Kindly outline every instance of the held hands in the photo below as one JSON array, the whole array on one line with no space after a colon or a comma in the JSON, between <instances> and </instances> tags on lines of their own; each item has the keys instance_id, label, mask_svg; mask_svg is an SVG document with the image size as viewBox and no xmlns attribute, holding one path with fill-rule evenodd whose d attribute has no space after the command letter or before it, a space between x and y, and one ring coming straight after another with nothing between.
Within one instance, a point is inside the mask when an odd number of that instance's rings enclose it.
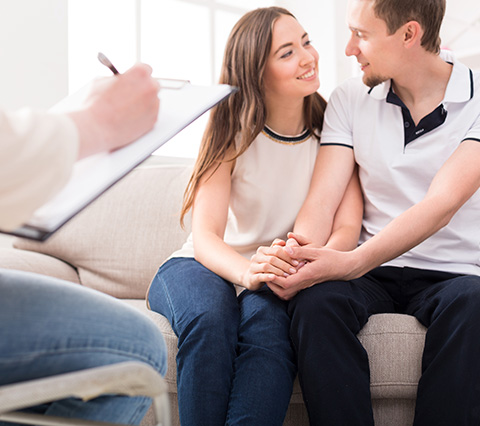
<instances>
[{"instance_id":1,"label":"held hands","mask_svg":"<svg viewBox=\"0 0 480 426\"><path fill-rule=\"evenodd\" d=\"M242 277L242 283L245 288L254 291L260 289L264 284L274 280L277 276L286 277L297 272L297 269L303 265L300 262L290 257L284 249L286 243L282 240L275 240L270 247L262 246L258 248L256 253L251 257L249 267Z\"/></svg>"},{"instance_id":2,"label":"held hands","mask_svg":"<svg viewBox=\"0 0 480 426\"><path fill-rule=\"evenodd\" d=\"M264 285L274 281L279 277L285 278L296 273L304 264L304 262L291 258L285 248L288 246L299 246L294 234L290 234L293 236L286 242L280 239L276 239L269 247L263 246L259 247L256 253L251 258L248 269L246 270L241 279L241 282L244 287L252 291L258 290ZM307 243L300 237L299 241L302 243Z\"/></svg>"},{"instance_id":3,"label":"held hands","mask_svg":"<svg viewBox=\"0 0 480 426\"><path fill-rule=\"evenodd\" d=\"M322 282L334 280L345 280L354 278L353 274L355 258L353 252L343 252L323 247L316 247L304 237L297 234L289 233L289 238L282 248L287 258L298 262L301 267L297 268L296 272L288 275L283 275L276 274L274 279L266 283L269 287L280 299L289 300L302 290Z\"/></svg>"},{"instance_id":4,"label":"held hands","mask_svg":"<svg viewBox=\"0 0 480 426\"><path fill-rule=\"evenodd\" d=\"M122 74L95 81L91 92L84 105L83 109L69 114L76 124L80 135L80 144L79 159L97 152L113 150L122 147L135 140L152 129L157 119L159 107L158 91L160 87L158 82L151 77L152 69L146 64L137 64Z\"/></svg>"}]
</instances>

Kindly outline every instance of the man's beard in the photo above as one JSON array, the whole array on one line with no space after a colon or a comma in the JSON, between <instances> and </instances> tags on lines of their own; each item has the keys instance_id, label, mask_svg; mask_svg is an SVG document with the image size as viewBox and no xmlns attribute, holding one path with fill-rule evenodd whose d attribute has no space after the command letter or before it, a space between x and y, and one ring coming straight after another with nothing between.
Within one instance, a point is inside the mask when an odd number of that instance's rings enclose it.
<instances>
[{"instance_id":1,"label":"man's beard","mask_svg":"<svg viewBox=\"0 0 480 426\"><path fill-rule=\"evenodd\" d=\"M378 85L381 84L389 79L389 78L378 75L367 76L365 75L364 74L363 79L364 84L371 88L373 88Z\"/></svg>"}]
</instances>

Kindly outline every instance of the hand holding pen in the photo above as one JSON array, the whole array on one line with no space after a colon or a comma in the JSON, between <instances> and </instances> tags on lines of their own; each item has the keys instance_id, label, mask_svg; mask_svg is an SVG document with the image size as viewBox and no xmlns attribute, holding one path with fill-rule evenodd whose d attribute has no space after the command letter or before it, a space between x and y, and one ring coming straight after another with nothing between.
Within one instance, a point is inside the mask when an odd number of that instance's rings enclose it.
<instances>
[{"instance_id":1,"label":"hand holding pen","mask_svg":"<svg viewBox=\"0 0 480 426\"><path fill-rule=\"evenodd\" d=\"M114 74L119 74L118 70L115 67L110 61L103 53L99 52L97 57L101 63L110 69L113 73Z\"/></svg>"},{"instance_id":2,"label":"hand holding pen","mask_svg":"<svg viewBox=\"0 0 480 426\"><path fill-rule=\"evenodd\" d=\"M102 54L115 76L104 78L94 82L91 92L85 103L85 108L70 114L78 127L80 139L85 142L80 144L81 150L79 154L79 158L93 153L108 150L112 150L122 147L135 140L152 129L158 117L159 103L158 93L160 86L158 81L151 77L152 71L150 66L143 64L137 64L121 74Z\"/></svg>"}]
</instances>

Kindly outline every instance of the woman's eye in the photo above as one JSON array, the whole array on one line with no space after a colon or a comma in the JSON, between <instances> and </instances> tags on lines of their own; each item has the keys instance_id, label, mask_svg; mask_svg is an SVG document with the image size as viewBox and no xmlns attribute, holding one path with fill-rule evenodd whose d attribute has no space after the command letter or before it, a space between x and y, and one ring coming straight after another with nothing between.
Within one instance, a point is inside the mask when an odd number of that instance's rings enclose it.
<instances>
[{"instance_id":1,"label":"woman's eye","mask_svg":"<svg viewBox=\"0 0 480 426\"><path fill-rule=\"evenodd\" d=\"M309 46L312 45L312 40L308 40L305 42L305 46Z\"/></svg>"},{"instance_id":2,"label":"woman's eye","mask_svg":"<svg viewBox=\"0 0 480 426\"><path fill-rule=\"evenodd\" d=\"M292 52L293 51L289 51L285 53L280 57L282 58L286 58L290 56L291 56Z\"/></svg>"}]
</instances>

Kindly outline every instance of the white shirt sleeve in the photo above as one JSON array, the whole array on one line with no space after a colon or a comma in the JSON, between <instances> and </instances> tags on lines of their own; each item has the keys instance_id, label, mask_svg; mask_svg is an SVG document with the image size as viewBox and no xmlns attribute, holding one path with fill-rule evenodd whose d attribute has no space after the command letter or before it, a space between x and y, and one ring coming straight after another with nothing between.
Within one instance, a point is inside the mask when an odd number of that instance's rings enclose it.
<instances>
[{"instance_id":1,"label":"white shirt sleeve","mask_svg":"<svg viewBox=\"0 0 480 426\"><path fill-rule=\"evenodd\" d=\"M480 142L480 111L479 111L474 123L473 124L463 139L463 140L472 139Z\"/></svg>"},{"instance_id":2,"label":"white shirt sleeve","mask_svg":"<svg viewBox=\"0 0 480 426\"><path fill-rule=\"evenodd\" d=\"M354 96L352 96L356 89L355 85L359 85L354 79L349 79L334 90L328 102L325 114L321 138L321 144L326 145L335 144L353 147L352 114L355 107Z\"/></svg>"},{"instance_id":3,"label":"white shirt sleeve","mask_svg":"<svg viewBox=\"0 0 480 426\"><path fill-rule=\"evenodd\" d=\"M28 109L24 109L13 113L0 112L0 227L4 230L12 230L27 221L34 211L60 190L70 177L73 165L78 155L79 135L75 124L68 116L38 112L34 112Z\"/></svg>"}]
</instances>

